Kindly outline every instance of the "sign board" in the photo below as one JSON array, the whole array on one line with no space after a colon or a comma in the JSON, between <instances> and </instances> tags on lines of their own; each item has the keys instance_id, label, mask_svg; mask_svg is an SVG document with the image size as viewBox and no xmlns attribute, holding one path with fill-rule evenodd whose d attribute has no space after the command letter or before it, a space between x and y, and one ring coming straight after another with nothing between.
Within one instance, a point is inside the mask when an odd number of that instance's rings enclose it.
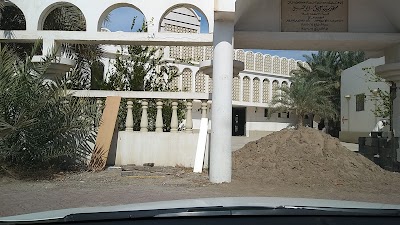
<instances>
[{"instance_id":1,"label":"sign board","mask_svg":"<svg viewBox=\"0 0 400 225\"><path fill-rule=\"evenodd\" d=\"M348 32L348 0L281 0L282 3L281 8L281 31L284 32Z\"/></svg>"}]
</instances>

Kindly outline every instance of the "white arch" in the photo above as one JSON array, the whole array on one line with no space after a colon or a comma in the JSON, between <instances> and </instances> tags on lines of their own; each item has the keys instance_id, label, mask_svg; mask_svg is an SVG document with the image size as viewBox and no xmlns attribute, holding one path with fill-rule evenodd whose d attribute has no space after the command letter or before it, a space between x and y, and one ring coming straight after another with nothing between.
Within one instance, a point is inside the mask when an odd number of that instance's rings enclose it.
<instances>
[{"instance_id":1,"label":"white arch","mask_svg":"<svg viewBox=\"0 0 400 225\"><path fill-rule=\"evenodd\" d=\"M68 1L58 1L49 5L42 11L41 12L37 22L37 30L43 30L43 26L46 19L51 12L56 9L63 6L73 6L80 10L81 14L82 12L83 17L85 20L85 30L87 30L87 16L86 16L81 8L75 4Z\"/></svg>"},{"instance_id":2,"label":"white arch","mask_svg":"<svg viewBox=\"0 0 400 225\"><path fill-rule=\"evenodd\" d=\"M254 70L254 64L255 60L254 53L251 51L247 51L245 54L245 69L248 70Z\"/></svg>"},{"instance_id":3,"label":"white arch","mask_svg":"<svg viewBox=\"0 0 400 225\"><path fill-rule=\"evenodd\" d=\"M6 8L7 7L13 7L17 8L22 15L24 19L25 27L23 30L26 30L27 28L27 23L26 16L23 10L17 5L11 2L5 2L5 8L3 10L3 17L2 15L3 19L2 17L3 21L5 19L5 15L4 11Z\"/></svg>"},{"instance_id":4,"label":"white arch","mask_svg":"<svg viewBox=\"0 0 400 225\"><path fill-rule=\"evenodd\" d=\"M97 30L100 31L102 27L103 23L105 19L113 10L123 7L128 7L134 9L138 11L143 15L144 19L144 21L147 21L147 19L143 12L140 8L135 5L131 3L125 2L119 2L121 3L116 3L111 5L105 10L103 11L98 19Z\"/></svg>"},{"instance_id":5,"label":"white arch","mask_svg":"<svg viewBox=\"0 0 400 225\"><path fill-rule=\"evenodd\" d=\"M251 88L251 80L249 76L244 76L242 79L243 88L242 89L242 101L246 102L250 102L251 90L250 92Z\"/></svg>"},{"instance_id":6,"label":"white arch","mask_svg":"<svg viewBox=\"0 0 400 225\"><path fill-rule=\"evenodd\" d=\"M208 24L208 33L210 33L211 29L211 18L206 14L206 10L202 8L202 6L195 5L191 3L187 2L184 2L180 3L173 3L169 5L167 9L164 10L164 11L158 19L157 21L153 21L158 24L158 30L159 32L161 28L161 24L164 18L173 10L179 8L187 8L191 10L197 15L198 14L193 11L196 10L200 12L200 13L204 15L204 19L206 19Z\"/></svg>"}]
</instances>

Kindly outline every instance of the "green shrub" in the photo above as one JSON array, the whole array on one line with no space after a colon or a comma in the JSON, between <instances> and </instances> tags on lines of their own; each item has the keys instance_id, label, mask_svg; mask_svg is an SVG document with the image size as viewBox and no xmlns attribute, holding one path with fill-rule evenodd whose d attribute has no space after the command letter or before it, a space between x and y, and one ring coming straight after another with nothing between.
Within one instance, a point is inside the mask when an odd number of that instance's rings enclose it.
<instances>
[{"instance_id":1,"label":"green shrub","mask_svg":"<svg viewBox=\"0 0 400 225\"><path fill-rule=\"evenodd\" d=\"M95 120L96 112L95 105L88 100L76 98L69 95L61 85L45 79L45 74L51 63L55 58L51 55L44 59L42 63L32 63L33 53L21 61L8 47L1 47L0 52L0 162L3 170L8 170L23 174L28 172L33 174L37 171L56 171L80 167L84 165L91 151L90 142L94 143L95 133L93 124ZM39 47L36 43L32 53Z\"/></svg>"}]
</instances>

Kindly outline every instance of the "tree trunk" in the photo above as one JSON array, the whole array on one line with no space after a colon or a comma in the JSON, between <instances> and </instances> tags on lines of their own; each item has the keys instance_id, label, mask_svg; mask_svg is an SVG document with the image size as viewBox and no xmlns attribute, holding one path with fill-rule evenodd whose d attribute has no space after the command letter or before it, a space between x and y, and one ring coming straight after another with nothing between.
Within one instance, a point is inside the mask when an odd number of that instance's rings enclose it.
<instances>
[{"instance_id":1,"label":"tree trunk","mask_svg":"<svg viewBox=\"0 0 400 225\"><path fill-rule=\"evenodd\" d=\"M298 115L298 123L297 124L298 128L303 127L303 121L304 115Z\"/></svg>"}]
</instances>

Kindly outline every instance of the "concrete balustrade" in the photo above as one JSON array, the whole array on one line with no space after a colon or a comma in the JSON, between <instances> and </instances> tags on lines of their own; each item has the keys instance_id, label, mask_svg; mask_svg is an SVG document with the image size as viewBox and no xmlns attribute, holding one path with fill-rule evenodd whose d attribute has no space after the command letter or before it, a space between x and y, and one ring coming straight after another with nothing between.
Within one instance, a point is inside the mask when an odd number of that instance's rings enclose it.
<instances>
[{"instance_id":1,"label":"concrete balustrade","mask_svg":"<svg viewBox=\"0 0 400 225\"><path fill-rule=\"evenodd\" d=\"M154 131L159 132L163 132L163 119L162 114L163 102L160 100L162 99L158 99L156 103L157 107L156 124L156 130Z\"/></svg>"},{"instance_id":2,"label":"concrete balustrade","mask_svg":"<svg viewBox=\"0 0 400 225\"><path fill-rule=\"evenodd\" d=\"M186 126L185 124L186 130L184 130L188 133L192 133L193 132L193 128L192 111L193 105L192 100L187 100L186 107L187 105L186 120Z\"/></svg>"},{"instance_id":3,"label":"concrete balustrade","mask_svg":"<svg viewBox=\"0 0 400 225\"><path fill-rule=\"evenodd\" d=\"M148 107L148 103L146 99L143 99L141 103L142 107L142 114L140 126L141 127L140 131L143 132L148 132L148 116L147 111Z\"/></svg>"},{"instance_id":4,"label":"concrete balustrade","mask_svg":"<svg viewBox=\"0 0 400 225\"><path fill-rule=\"evenodd\" d=\"M172 110L171 127L171 133L177 133L178 131L178 117L177 113L178 107L178 102L174 101L173 103L172 101Z\"/></svg>"},{"instance_id":5,"label":"concrete balustrade","mask_svg":"<svg viewBox=\"0 0 400 225\"><path fill-rule=\"evenodd\" d=\"M126 127L125 131L129 132L133 132L133 124L134 126L133 118L133 114L132 110L133 106L133 102L132 101L128 101L127 104L127 114L126 121L125 125Z\"/></svg>"},{"instance_id":6,"label":"concrete balustrade","mask_svg":"<svg viewBox=\"0 0 400 225\"><path fill-rule=\"evenodd\" d=\"M104 98L111 96L119 96L127 100L125 105L122 108L126 114L125 129L122 131L116 131L114 139L116 146L111 148L110 153L111 157L108 163L111 165L126 165L130 164L141 165L145 163L154 163L158 166L176 166L193 167L195 159L199 134L193 131L194 124L192 116L193 110L201 112L202 118L207 117L208 103L211 95L204 93L161 92L110 91L88 90L77 91L72 90L67 92L76 97L102 99L102 101L97 101L98 113L101 113L104 103ZM170 124L171 128L170 132L164 132L163 111L167 102L171 102L172 111ZM186 130L182 132L178 132L179 118L179 101L186 101L186 108L180 110L184 110L186 122L185 121ZM150 123L148 111L151 107L157 107L157 112L155 124L156 132L149 132L149 125L155 125ZM134 126L134 121L141 115L140 126L140 131L135 131ZM209 147L207 144L206 149L204 167L208 168L208 151ZM141 112L136 113L133 109L136 102L140 102ZM155 100L156 104L149 104Z\"/></svg>"}]
</instances>

